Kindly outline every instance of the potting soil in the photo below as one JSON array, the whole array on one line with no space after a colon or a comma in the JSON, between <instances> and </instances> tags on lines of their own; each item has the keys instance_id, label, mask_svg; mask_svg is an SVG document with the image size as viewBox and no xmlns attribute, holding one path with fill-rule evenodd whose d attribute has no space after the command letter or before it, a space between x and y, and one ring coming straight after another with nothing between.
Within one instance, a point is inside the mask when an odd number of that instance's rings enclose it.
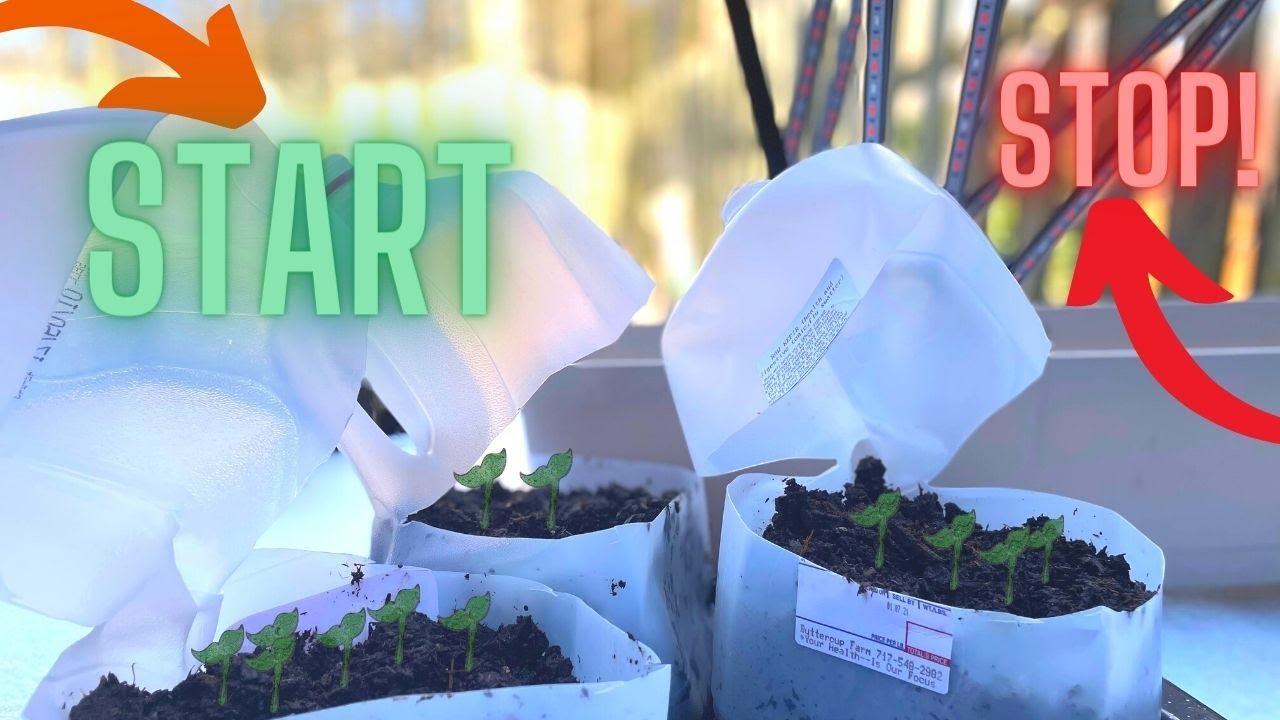
<instances>
[{"instance_id":1,"label":"potting soil","mask_svg":"<svg viewBox=\"0 0 1280 720\"><path fill-rule=\"evenodd\" d=\"M1042 585L1043 551L1028 549L1016 565L1013 605L1004 605L1008 566L989 563L978 554L1002 542L1008 528L984 529L981 515L961 554L958 590L950 591L952 551L933 548L923 538L944 528L953 518L968 511L951 503L942 506L936 494L924 492L913 498L903 496L898 512L889 521L885 542L883 567L875 569L878 530L851 523L849 515L866 507L886 490L885 466L876 458L865 458L858 464L853 482L845 485L843 493L807 489L791 478L775 503L775 512L764 538L860 585L875 587L961 608L1009 612L1027 618L1048 618L1103 606L1119 611L1132 611L1155 595L1145 584L1131 580L1129 564L1123 555L1108 554L1103 537L1093 541L1057 539L1050 555L1050 582ZM1026 527L1036 529L1050 518L1030 518Z\"/></svg>"},{"instance_id":2,"label":"potting soil","mask_svg":"<svg viewBox=\"0 0 1280 720\"><path fill-rule=\"evenodd\" d=\"M349 687L339 688L342 651L315 643L312 631L301 635L292 661L284 665L278 717L387 697L576 682L573 665L527 615L494 630L480 625L475 643L473 671L464 671L468 633L450 630L416 612L406 623L403 665L394 665L398 632L395 624L372 624L368 639L352 648ZM110 674L70 712L71 720L256 720L271 717L272 674L256 671L243 662L244 654L234 657L228 684L228 704L219 706L220 665L195 672L171 690L145 691Z\"/></svg>"},{"instance_id":3,"label":"potting soil","mask_svg":"<svg viewBox=\"0 0 1280 720\"><path fill-rule=\"evenodd\" d=\"M441 529L474 535L520 538L561 538L602 530L629 523L647 523L653 521L676 496L675 492L654 495L641 488L629 488L618 485L608 485L597 490L560 493L557 500L556 529L552 531L546 526L551 494L546 490L526 491L511 491L499 486L494 487L491 499L490 528L481 530L479 523L483 506L483 492L454 490L429 507L415 513L408 518L408 522L421 522Z\"/></svg>"}]
</instances>

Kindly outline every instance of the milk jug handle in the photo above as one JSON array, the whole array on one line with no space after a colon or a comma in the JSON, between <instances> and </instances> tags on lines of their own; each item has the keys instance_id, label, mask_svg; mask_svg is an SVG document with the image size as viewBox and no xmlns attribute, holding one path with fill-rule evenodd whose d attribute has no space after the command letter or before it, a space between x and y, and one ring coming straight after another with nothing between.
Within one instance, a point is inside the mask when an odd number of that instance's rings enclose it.
<instances>
[{"instance_id":1,"label":"milk jug handle","mask_svg":"<svg viewBox=\"0 0 1280 720\"><path fill-rule=\"evenodd\" d=\"M397 529L409 513L434 502L451 489L452 479L448 473L434 472L429 458L415 455L403 449L379 427L362 408L356 407L339 441L339 449L351 461L365 486L373 506L374 517L370 556L374 562L384 562L390 551ZM397 507L397 497L391 491L396 485L397 478L415 477L421 483L414 494L413 500L416 507Z\"/></svg>"}]
</instances>

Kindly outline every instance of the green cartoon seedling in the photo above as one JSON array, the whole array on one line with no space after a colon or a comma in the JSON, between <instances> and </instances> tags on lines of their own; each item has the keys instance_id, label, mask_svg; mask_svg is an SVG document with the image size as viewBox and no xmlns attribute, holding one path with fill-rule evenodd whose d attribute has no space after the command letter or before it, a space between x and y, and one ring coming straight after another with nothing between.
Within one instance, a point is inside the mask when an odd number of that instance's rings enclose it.
<instances>
[{"instance_id":1,"label":"green cartoon seedling","mask_svg":"<svg viewBox=\"0 0 1280 720\"><path fill-rule=\"evenodd\" d=\"M350 658L353 642L363 631L366 623L366 614L364 610L345 614L337 625L316 636L316 641L322 645L335 648L341 648L343 652L339 688L347 688L349 681L349 674Z\"/></svg>"},{"instance_id":2,"label":"green cartoon seedling","mask_svg":"<svg viewBox=\"0 0 1280 720\"><path fill-rule=\"evenodd\" d=\"M484 489L483 508L480 523L481 529L488 529L490 525L490 508L492 491L495 482L505 470L507 462L507 452L505 448L499 452L486 455L481 462L465 473L461 474L454 473L455 480L465 487L473 489Z\"/></svg>"},{"instance_id":3,"label":"green cartoon seedling","mask_svg":"<svg viewBox=\"0 0 1280 720\"><path fill-rule=\"evenodd\" d=\"M988 562L999 565L1006 565L1008 569L1005 599L1005 606L1012 605L1014 596L1013 589L1017 563L1022 554L1028 549L1029 537L1029 531L1024 528L1017 528L1009 532L1003 541L990 549L980 553L981 557Z\"/></svg>"},{"instance_id":4,"label":"green cartoon seedling","mask_svg":"<svg viewBox=\"0 0 1280 720\"><path fill-rule=\"evenodd\" d=\"M1047 520L1041 528L1031 533L1028 540L1028 548L1043 550L1043 561L1042 584L1047 585L1050 579L1051 557L1053 546L1057 539L1062 536L1065 524L1065 516Z\"/></svg>"},{"instance_id":5,"label":"green cartoon seedling","mask_svg":"<svg viewBox=\"0 0 1280 720\"><path fill-rule=\"evenodd\" d=\"M529 486L535 488L550 487L550 502L547 525L549 530L555 531L556 527L556 515L557 501L560 481L568 474L572 466L574 452L570 449L564 452L552 455L546 464L527 474L521 473L520 477Z\"/></svg>"},{"instance_id":6,"label":"green cartoon seedling","mask_svg":"<svg viewBox=\"0 0 1280 720\"><path fill-rule=\"evenodd\" d=\"M393 601L388 594L387 600L382 608L369 611L369 615L375 621L381 623L396 623L398 629L395 665L400 666L403 662L403 651L405 630L408 617L417 610L421 597L421 586L415 585L414 587L400 590Z\"/></svg>"},{"instance_id":7,"label":"green cartoon seedling","mask_svg":"<svg viewBox=\"0 0 1280 720\"><path fill-rule=\"evenodd\" d=\"M202 650L192 650L192 655L208 669L216 665L221 665L220 678L220 686L218 700L219 705L226 705L228 699L227 686L232 660L241 650L245 637L244 628L240 628L225 630L218 639Z\"/></svg>"},{"instance_id":8,"label":"green cartoon seedling","mask_svg":"<svg viewBox=\"0 0 1280 720\"><path fill-rule=\"evenodd\" d=\"M284 665L292 659L296 644L296 632L299 619L299 611L295 607L293 611L279 614L272 623L259 631L248 635L250 641L256 646L264 650L261 654L245 658L245 663L254 670L273 673L273 687L270 710L272 714L279 712L280 687Z\"/></svg>"},{"instance_id":9,"label":"green cartoon seedling","mask_svg":"<svg viewBox=\"0 0 1280 720\"><path fill-rule=\"evenodd\" d=\"M448 616L440 618L439 622L448 629L459 631L467 631L468 635L467 653L464 668L466 672L472 672L475 640L478 627L490 610L491 604L491 596L487 594L470 598L463 608Z\"/></svg>"},{"instance_id":10,"label":"green cartoon seedling","mask_svg":"<svg viewBox=\"0 0 1280 720\"><path fill-rule=\"evenodd\" d=\"M965 542L974 531L976 522L976 513L970 513L956 516L947 527L932 535L926 535L924 539L932 546L941 550L952 550L953 557L950 580L950 590L954 592L958 587L959 563Z\"/></svg>"},{"instance_id":11,"label":"green cartoon seedling","mask_svg":"<svg viewBox=\"0 0 1280 720\"><path fill-rule=\"evenodd\" d=\"M851 521L858 525L865 527L876 527L878 531L878 540L875 567L880 570L884 563L884 543L889 521L897 512L900 506L901 496L900 491L890 491L881 494L874 503L860 511L849 516Z\"/></svg>"}]
</instances>

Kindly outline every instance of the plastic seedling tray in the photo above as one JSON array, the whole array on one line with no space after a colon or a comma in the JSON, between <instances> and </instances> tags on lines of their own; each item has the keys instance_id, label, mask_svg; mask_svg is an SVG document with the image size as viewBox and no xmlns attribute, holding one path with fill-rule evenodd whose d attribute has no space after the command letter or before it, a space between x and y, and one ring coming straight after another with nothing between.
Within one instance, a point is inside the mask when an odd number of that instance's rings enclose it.
<instances>
[{"instance_id":1,"label":"plastic seedling tray","mask_svg":"<svg viewBox=\"0 0 1280 720\"><path fill-rule=\"evenodd\" d=\"M505 720L512 717L623 718L630 720L661 720L667 717L670 671L649 648L610 624L580 600L528 580L493 575L440 572L388 565L360 565L357 557L295 551L257 551L225 587L219 630L243 627L250 640L282 614L297 609L297 631L323 631L338 624L347 613L384 606L384 598L394 597L406 588L419 588L420 598L415 611L440 621L479 596L487 598L488 608L482 624L491 628L515 622L518 616L529 615L552 643L572 662L577 683L526 686L397 696L322 709L291 716L319 720L369 718L449 717L470 720ZM67 717L57 698L44 698L44 703L27 708L31 718ZM368 637L368 625L353 641L357 646ZM370 670L352 665L351 676ZM76 693L66 707L80 700ZM204 648L204 640L191 645ZM359 567L359 577L349 574Z\"/></svg>"},{"instance_id":2,"label":"plastic seedling tray","mask_svg":"<svg viewBox=\"0 0 1280 720\"><path fill-rule=\"evenodd\" d=\"M560 488L560 493L598 489L611 484L644 489L651 494L679 493L653 522L633 522L598 531L556 539L492 537L445 530L412 520L398 529L389 562L458 571L485 571L528 578L581 598L612 623L629 632L655 650L661 659L673 665L672 717L700 717L706 702L709 674L711 573L707 545L707 508L702 479L687 470L673 466L608 459L578 458Z\"/></svg>"},{"instance_id":3,"label":"plastic seedling tray","mask_svg":"<svg viewBox=\"0 0 1280 720\"><path fill-rule=\"evenodd\" d=\"M884 662L911 665L914 676L947 669L941 693L800 643L801 628L818 624L799 603L796 587L805 568L797 555L760 537L773 515L773 499L782 492L781 478L753 474L740 477L729 488L721 546L714 651L716 662L713 691L722 719L741 717L752 708L786 704L799 716L835 717L842 707L876 707L881 717L903 720L934 716L952 718L1143 718L1158 713L1161 689L1159 639L1163 595L1159 592L1134 612L1117 612L1103 607L1038 621L999 612L940 607L950 626L910 616L883 630L890 643L905 635L906 654L887 653ZM1162 583L1164 563L1159 549L1119 516L1103 508L1057 496L998 489L938 489L942 501L973 509L988 526L1017 525L1038 514L1066 517L1066 537L1106 543L1113 553L1124 553L1132 566L1132 577L1155 589ZM879 650L874 626L858 627L836 622L822 632L843 646ZM839 489L849 476L841 466L823 476L805 481L810 488ZM946 657L945 663L912 659L920 648ZM946 651L932 647L936 633L946 633ZM835 612L852 622L863 618Z\"/></svg>"}]
</instances>

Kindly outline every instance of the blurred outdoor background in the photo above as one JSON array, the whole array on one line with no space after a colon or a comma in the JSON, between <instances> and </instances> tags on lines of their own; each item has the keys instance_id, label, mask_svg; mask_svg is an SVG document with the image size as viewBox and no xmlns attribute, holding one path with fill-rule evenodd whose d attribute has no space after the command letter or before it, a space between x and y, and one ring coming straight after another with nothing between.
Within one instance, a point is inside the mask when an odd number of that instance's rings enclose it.
<instances>
[{"instance_id":1,"label":"blurred outdoor background","mask_svg":"<svg viewBox=\"0 0 1280 720\"><path fill-rule=\"evenodd\" d=\"M731 189L765 174L723 0L231 0L268 91L268 107L258 122L277 140L320 138L333 152L347 153L353 140L392 139L424 144L453 139L508 139L514 142L516 165L546 176L643 262L659 286L640 321L662 322L720 232L720 206ZM1202 156L1200 189L1143 191L1138 197L1185 252L1239 296L1280 291L1280 201L1275 177L1280 154L1275 117L1280 93L1280 6L1268 2L1219 69L1260 68L1258 155L1264 187L1244 192L1232 187L1239 154L1233 143ZM972 0L897 0L889 145L939 181L948 151L974 5ZM26 30L0 34L0 119L92 104L118 82L135 74L169 74L160 62L111 40L66 30ZM1003 27L997 76L1014 68L1101 69L1128 51L1177 0L1010 0ZM811 0L750 0L751 10L780 125L786 121ZM1069 191L1069 141L1058 149L1056 185L1030 195L1005 192L980 220L1002 253L1016 253ZM1079 230L1063 241L1042 272L1026 284L1033 298L1058 305L1066 296ZM149 4L204 38L204 22L225 0L149 0ZM820 115L837 45L853 2L835 1L810 119ZM857 70L835 133L835 145L860 141L862 39ZM971 188L990 174L998 149L988 136L970 174ZM1152 68L1166 71L1181 56L1182 41L1153 58Z\"/></svg>"}]
</instances>

